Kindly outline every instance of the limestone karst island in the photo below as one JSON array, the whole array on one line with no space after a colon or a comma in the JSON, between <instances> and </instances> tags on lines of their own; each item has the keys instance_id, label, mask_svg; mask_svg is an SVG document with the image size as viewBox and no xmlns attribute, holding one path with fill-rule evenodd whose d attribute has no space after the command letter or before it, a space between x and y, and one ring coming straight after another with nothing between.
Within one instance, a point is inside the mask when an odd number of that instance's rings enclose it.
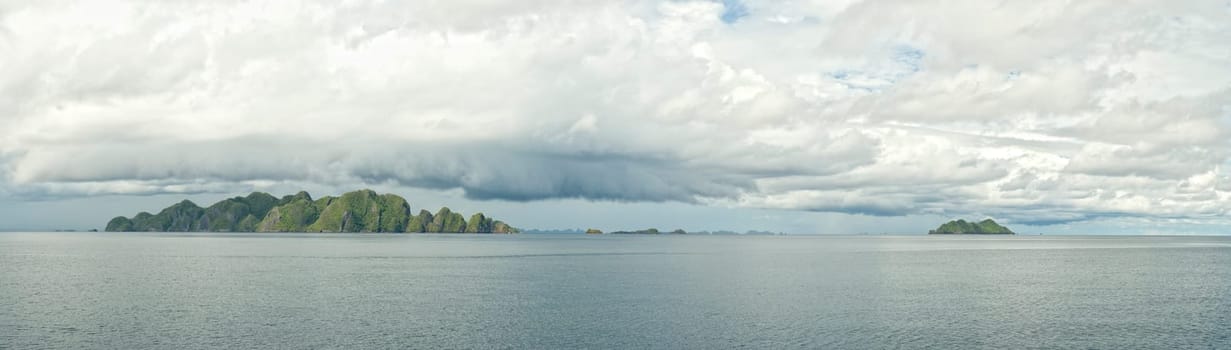
<instances>
[{"instance_id":1,"label":"limestone karst island","mask_svg":"<svg viewBox=\"0 0 1231 350\"><path fill-rule=\"evenodd\" d=\"M203 208L190 201L186 200L164 209L157 214L142 212L131 218L115 217L107 224L106 231L203 232L367 232L406 233L517 233L517 229L479 213L472 215L469 220L445 207L434 214L424 210L413 216L408 201L398 195L380 194L367 189L345 193L339 197L327 196L314 200L306 191L278 198L264 192L255 192L245 197L233 197Z\"/></svg>"},{"instance_id":2,"label":"limestone karst island","mask_svg":"<svg viewBox=\"0 0 1231 350\"><path fill-rule=\"evenodd\" d=\"M936 229L928 232L928 234L1004 234L1013 235L1014 233L1006 227L1000 225L991 219L987 219L977 222L969 222L959 219L960 220L951 221L942 225Z\"/></svg>"}]
</instances>

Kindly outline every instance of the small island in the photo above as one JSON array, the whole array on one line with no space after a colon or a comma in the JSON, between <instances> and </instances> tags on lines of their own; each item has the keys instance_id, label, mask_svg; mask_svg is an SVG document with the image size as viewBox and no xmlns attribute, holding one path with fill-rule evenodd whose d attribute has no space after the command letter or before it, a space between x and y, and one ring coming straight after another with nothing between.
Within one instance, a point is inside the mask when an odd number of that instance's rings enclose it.
<instances>
[{"instance_id":1,"label":"small island","mask_svg":"<svg viewBox=\"0 0 1231 350\"><path fill-rule=\"evenodd\" d=\"M646 234L655 235L660 234L659 230L655 228L649 228L649 229L633 231L616 231L610 233L612 234Z\"/></svg>"},{"instance_id":2,"label":"small island","mask_svg":"<svg viewBox=\"0 0 1231 350\"><path fill-rule=\"evenodd\" d=\"M1014 233L1006 227L1000 225L991 219L987 219L974 223L959 219L960 220L951 221L942 225L936 229L928 232L928 234L1002 234L1013 235Z\"/></svg>"},{"instance_id":3,"label":"small island","mask_svg":"<svg viewBox=\"0 0 1231 350\"><path fill-rule=\"evenodd\" d=\"M634 231L619 231L611 232L611 234L635 234L650 235L654 235L663 234L658 229L654 228L647 229ZM687 234L687 232L682 229L677 229L666 233L669 234Z\"/></svg>"}]
</instances>

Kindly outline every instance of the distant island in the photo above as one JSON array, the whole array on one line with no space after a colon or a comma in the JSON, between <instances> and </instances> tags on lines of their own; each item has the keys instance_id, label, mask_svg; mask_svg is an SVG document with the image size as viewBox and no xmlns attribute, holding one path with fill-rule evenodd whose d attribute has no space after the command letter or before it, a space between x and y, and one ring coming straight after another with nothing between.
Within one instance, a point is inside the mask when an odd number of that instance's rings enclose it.
<instances>
[{"instance_id":1,"label":"distant island","mask_svg":"<svg viewBox=\"0 0 1231 350\"><path fill-rule=\"evenodd\" d=\"M929 231L928 234L1004 234L1013 235L1014 233L1006 227L999 225L995 221L988 219L975 223L969 222L959 219L960 220L950 221L933 230Z\"/></svg>"},{"instance_id":2,"label":"distant island","mask_svg":"<svg viewBox=\"0 0 1231 350\"><path fill-rule=\"evenodd\" d=\"M662 234L658 229L654 228L647 229L634 231L614 231L609 234ZM687 234L687 232L681 229L677 229L666 234Z\"/></svg>"},{"instance_id":3,"label":"distant island","mask_svg":"<svg viewBox=\"0 0 1231 350\"><path fill-rule=\"evenodd\" d=\"M141 212L130 218L122 216L110 219L104 231L115 232L153 231L158 232L376 232L399 233L518 233L517 229L501 221L487 217L482 213L473 214L468 220L444 206L434 214L422 209L417 215L412 215L410 207L405 198L392 194L380 194L368 189L345 193L338 197L328 196L313 200L305 191L279 198L267 193L254 192L245 197L233 197L203 208L186 199L155 214Z\"/></svg>"},{"instance_id":4,"label":"distant island","mask_svg":"<svg viewBox=\"0 0 1231 350\"><path fill-rule=\"evenodd\" d=\"M784 235L784 233L778 232L750 230L742 233L728 230L710 231L686 231L682 229L676 229L672 231L661 231L655 228L627 231L621 230L608 232L592 227L585 229L576 228L556 229L526 229L521 231L522 233L539 234L587 234L591 235L614 234L622 235L631 234L649 235L672 234L705 235Z\"/></svg>"}]
</instances>

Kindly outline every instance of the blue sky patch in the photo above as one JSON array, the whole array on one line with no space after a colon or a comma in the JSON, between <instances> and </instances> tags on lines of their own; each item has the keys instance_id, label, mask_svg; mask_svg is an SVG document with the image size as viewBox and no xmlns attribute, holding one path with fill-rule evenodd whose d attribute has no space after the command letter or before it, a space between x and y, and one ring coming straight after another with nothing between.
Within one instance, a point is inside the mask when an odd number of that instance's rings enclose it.
<instances>
[{"instance_id":1,"label":"blue sky patch","mask_svg":"<svg viewBox=\"0 0 1231 350\"><path fill-rule=\"evenodd\" d=\"M749 12L745 4L738 0L721 0L724 6L724 10L720 17L723 22L728 23L735 23L740 19L749 15Z\"/></svg>"},{"instance_id":2,"label":"blue sky patch","mask_svg":"<svg viewBox=\"0 0 1231 350\"><path fill-rule=\"evenodd\" d=\"M907 45L897 45L891 52L888 58L890 64L877 66L867 67L872 69L843 69L832 71L828 75L850 89L877 93L922 70L922 61L926 54L922 49Z\"/></svg>"},{"instance_id":3,"label":"blue sky patch","mask_svg":"<svg viewBox=\"0 0 1231 350\"><path fill-rule=\"evenodd\" d=\"M907 45L900 45L894 49L893 60L904 65L912 74L921 70L921 61L925 56L925 52L918 48Z\"/></svg>"}]
</instances>

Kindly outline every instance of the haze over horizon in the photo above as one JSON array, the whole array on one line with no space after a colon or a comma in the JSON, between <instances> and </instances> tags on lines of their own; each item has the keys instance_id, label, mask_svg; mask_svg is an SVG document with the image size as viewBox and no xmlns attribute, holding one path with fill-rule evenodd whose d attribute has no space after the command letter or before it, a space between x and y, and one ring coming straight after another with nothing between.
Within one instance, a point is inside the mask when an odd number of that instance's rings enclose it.
<instances>
[{"instance_id":1,"label":"haze over horizon","mask_svg":"<svg viewBox=\"0 0 1231 350\"><path fill-rule=\"evenodd\" d=\"M467 213L482 211L522 228L765 230L798 233L922 233L951 218L993 218L1022 233L1231 234L1231 1L1012 2L872 1L459 1L455 2L197 1L0 1L0 230L101 229L110 217L157 210L186 198L202 205L257 190L282 196L304 189L319 197L364 188L405 196L415 209L447 206Z\"/></svg>"}]
</instances>

